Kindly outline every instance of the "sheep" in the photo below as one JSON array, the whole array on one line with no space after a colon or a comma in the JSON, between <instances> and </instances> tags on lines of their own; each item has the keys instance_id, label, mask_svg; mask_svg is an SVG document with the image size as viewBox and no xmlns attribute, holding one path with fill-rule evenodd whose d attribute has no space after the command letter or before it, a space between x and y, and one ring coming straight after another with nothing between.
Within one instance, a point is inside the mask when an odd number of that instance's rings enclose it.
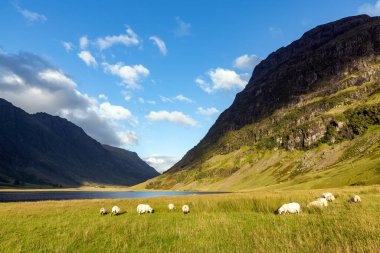
<instances>
[{"instance_id":1,"label":"sheep","mask_svg":"<svg viewBox=\"0 0 380 253\"><path fill-rule=\"evenodd\" d=\"M295 214L293 213L299 214L301 210L300 205L299 203L293 202L294 203L290 203L282 205L276 212L278 214L284 214L288 213Z\"/></svg>"},{"instance_id":2,"label":"sheep","mask_svg":"<svg viewBox=\"0 0 380 253\"><path fill-rule=\"evenodd\" d=\"M175 205L171 203L168 205L168 209L171 211L175 209Z\"/></svg>"},{"instance_id":3,"label":"sheep","mask_svg":"<svg viewBox=\"0 0 380 253\"><path fill-rule=\"evenodd\" d=\"M348 202L353 203L357 203L361 202L361 200L360 196L356 195L353 195L348 201Z\"/></svg>"},{"instance_id":4,"label":"sheep","mask_svg":"<svg viewBox=\"0 0 380 253\"><path fill-rule=\"evenodd\" d=\"M189 206L187 205L183 205L182 207L182 211L185 215L189 213L190 211Z\"/></svg>"},{"instance_id":5,"label":"sheep","mask_svg":"<svg viewBox=\"0 0 380 253\"><path fill-rule=\"evenodd\" d=\"M335 200L335 197L332 193L328 192L327 193L323 193L321 197L326 199L327 201L331 202Z\"/></svg>"},{"instance_id":6,"label":"sheep","mask_svg":"<svg viewBox=\"0 0 380 253\"><path fill-rule=\"evenodd\" d=\"M106 215L107 214L107 210L105 208L101 208L100 211L100 215Z\"/></svg>"},{"instance_id":7,"label":"sheep","mask_svg":"<svg viewBox=\"0 0 380 253\"><path fill-rule=\"evenodd\" d=\"M116 206L113 206L112 209L111 215L118 215L119 214L121 210L120 207Z\"/></svg>"},{"instance_id":8,"label":"sheep","mask_svg":"<svg viewBox=\"0 0 380 253\"><path fill-rule=\"evenodd\" d=\"M147 204L139 204L137 207L137 213L139 214L150 213L154 213L154 209Z\"/></svg>"},{"instance_id":9,"label":"sheep","mask_svg":"<svg viewBox=\"0 0 380 253\"><path fill-rule=\"evenodd\" d=\"M327 207L328 205L328 203L326 199L324 198L319 198L314 201L310 202L307 206L308 207Z\"/></svg>"}]
</instances>

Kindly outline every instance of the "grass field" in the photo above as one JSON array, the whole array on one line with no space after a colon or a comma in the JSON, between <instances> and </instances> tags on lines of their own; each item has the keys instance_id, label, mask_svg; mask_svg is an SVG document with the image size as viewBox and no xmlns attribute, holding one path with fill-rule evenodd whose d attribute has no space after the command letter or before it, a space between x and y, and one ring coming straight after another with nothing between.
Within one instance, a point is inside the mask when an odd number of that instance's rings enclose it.
<instances>
[{"instance_id":1,"label":"grass field","mask_svg":"<svg viewBox=\"0 0 380 253\"><path fill-rule=\"evenodd\" d=\"M349 187L329 190L338 195L338 199L323 210L305 208L307 203L320 195L324 190L262 191L213 195L168 197L146 199L83 200L10 203L0 203L0 218L1 252L380 252L380 186L370 186L366 187ZM277 216L272 213L282 204L291 201L298 201L304 209L300 215L289 215ZM114 204L120 206L125 213L115 217L109 215L101 217L98 213L100 207L106 207L109 211ZM153 214L139 215L135 212L138 203L148 203L157 211ZM360 204L350 204L345 201L352 194L359 194L364 201ZM188 203L192 212L188 215L183 215L180 211L180 205ZM177 210L171 213L166 207L169 202L176 204Z\"/></svg>"}]
</instances>

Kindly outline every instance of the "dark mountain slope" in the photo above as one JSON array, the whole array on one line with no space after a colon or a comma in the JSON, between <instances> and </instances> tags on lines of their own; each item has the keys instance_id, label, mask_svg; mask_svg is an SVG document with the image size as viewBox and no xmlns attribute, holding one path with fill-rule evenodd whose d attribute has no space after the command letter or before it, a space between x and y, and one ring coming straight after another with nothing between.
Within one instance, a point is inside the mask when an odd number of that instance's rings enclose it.
<instances>
[{"instance_id":1,"label":"dark mountain slope","mask_svg":"<svg viewBox=\"0 0 380 253\"><path fill-rule=\"evenodd\" d=\"M237 95L232 105L220 115L205 137L176 164L162 175L142 185L147 188L163 189L240 190L261 187L279 188L284 187L329 187L362 184L380 183L380 17L372 17L362 15L346 18L317 27L305 33L301 38L271 54L255 67L251 78L245 89Z\"/></svg>"},{"instance_id":2,"label":"dark mountain slope","mask_svg":"<svg viewBox=\"0 0 380 253\"><path fill-rule=\"evenodd\" d=\"M44 113L39 113L31 115L13 105L5 100L0 99L0 184L20 183L74 186L90 184L131 185L141 182L158 175L156 171L139 158L135 153L101 144L87 135L81 128L62 118Z\"/></svg>"},{"instance_id":3,"label":"dark mountain slope","mask_svg":"<svg viewBox=\"0 0 380 253\"><path fill-rule=\"evenodd\" d=\"M371 18L365 15L361 15L343 19L317 27L305 33L301 38L271 54L256 67L249 82L244 90L237 95L232 105L220 115L216 122L199 144L187 153L184 158L168 171L175 171L188 165L218 141L220 137L224 136L228 131L240 129L245 126L269 117L275 110L292 106L299 103L302 95L319 91L321 95L326 96L353 85L376 79L377 75L365 75L351 83L338 82L354 73L364 69L368 66L368 62L374 61L380 53L380 17Z\"/></svg>"}]
</instances>

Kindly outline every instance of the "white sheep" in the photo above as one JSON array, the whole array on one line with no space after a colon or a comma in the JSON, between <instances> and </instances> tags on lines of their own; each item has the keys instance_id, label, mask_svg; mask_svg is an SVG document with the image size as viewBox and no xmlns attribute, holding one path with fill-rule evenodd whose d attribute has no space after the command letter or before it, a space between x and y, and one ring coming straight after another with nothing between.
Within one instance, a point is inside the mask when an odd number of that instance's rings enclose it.
<instances>
[{"instance_id":1,"label":"white sheep","mask_svg":"<svg viewBox=\"0 0 380 253\"><path fill-rule=\"evenodd\" d=\"M113 206L112 209L111 215L118 215L119 214L121 210L120 207L116 206Z\"/></svg>"},{"instance_id":2,"label":"white sheep","mask_svg":"<svg viewBox=\"0 0 380 253\"><path fill-rule=\"evenodd\" d=\"M105 208L101 208L100 211L100 215L106 215L107 214L107 210Z\"/></svg>"},{"instance_id":3,"label":"white sheep","mask_svg":"<svg viewBox=\"0 0 380 253\"><path fill-rule=\"evenodd\" d=\"M331 202L335 200L335 197L332 193L328 192L327 193L323 193L321 197L325 198L327 201Z\"/></svg>"},{"instance_id":4,"label":"white sheep","mask_svg":"<svg viewBox=\"0 0 380 253\"><path fill-rule=\"evenodd\" d=\"M307 206L308 207L321 207L319 208L323 207L327 207L328 205L328 200L327 202L326 198L319 198L314 201L310 202Z\"/></svg>"},{"instance_id":5,"label":"white sheep","mask_svg":"<svg viewBox=\"0 0 380 253\"><path fill-rule=\"evenodd\" d=\"M139 204L137 207L137 213L139 214L150 213L154 213L154 209L147 204Z\"/></svg>"},{"instance_id":6,"label":"white sheep","mask_svg":"<svg viewBox=\"0 0 380 253\"><path fill-rule=\"evenodd\" d=\"M168 209L171 210L171 211L175 209L175 205L171 203L168 205Z\"/></svg>"},{"instance_id":7,"label":"white sheep","mask_svg":"<svg viewBox=\"0 0 380 253\"><path fill-rule=\"evenodd\" d=\"M348 201L348 202L353 203L357 203L361 202L361 200L360 196L356 195L353 195Z\"/></svg>"},{"instance_id":8,"label":"white sheep","mask_svg":"<svg viewBox=\"0 0 380 253\"><path fill-rule=\"evenodd\" d=\"M182 207L182 211L184 214L188 214L190 211L189 206L187 205L183 205Z\"/></svg>"},{"instance_id":9,"label":"white sheep","mask_svg":"<svg viewBox=\"0 0 380 253\"><path fill-rule=\"evenodd\" d=\"M277 211L277 214L285 214L289 213L294 214L294 213L299 214L301 210L300 204L293 202L294 203L290 203L282 205Z\"/></svg>"}]
</instances>

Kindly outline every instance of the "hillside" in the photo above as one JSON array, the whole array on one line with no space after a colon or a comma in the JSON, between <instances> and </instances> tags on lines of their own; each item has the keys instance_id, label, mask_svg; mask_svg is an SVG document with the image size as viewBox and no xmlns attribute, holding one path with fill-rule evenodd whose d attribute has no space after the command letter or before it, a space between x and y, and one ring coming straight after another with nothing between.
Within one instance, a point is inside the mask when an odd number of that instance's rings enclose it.
<instances>
[{"instance_id":1,"label":"hillside","mask_svg":"<svg viewBox=\"0 0 380 253\"><path fill-rule=\"evenodd\" d=\"M137 188L158 189L241 190L260 188L317 188L380 183L380 18L362 15L342 19L334 22L319 26L307 32L299 39L271 54L256 67L249 82L243 91L237 95L232 105L220 115L205 137L176 164L164 174L141 185Z\"/></svg>"},{"instance_id":2,"label":"hillside","mask_svg":"<svg viewBox=\"0 0 380 253\"><path fill-rule=\"evenodd\" d=\"M7 186L33 185L58 186L105 185L131 185L139 183L158 175L155 170L138 157L136 153L101 144L87 135L81 128L62 118L44 113L29 114L3 99L0 99L0 185Z\"/></svg>"}]
</instances>

